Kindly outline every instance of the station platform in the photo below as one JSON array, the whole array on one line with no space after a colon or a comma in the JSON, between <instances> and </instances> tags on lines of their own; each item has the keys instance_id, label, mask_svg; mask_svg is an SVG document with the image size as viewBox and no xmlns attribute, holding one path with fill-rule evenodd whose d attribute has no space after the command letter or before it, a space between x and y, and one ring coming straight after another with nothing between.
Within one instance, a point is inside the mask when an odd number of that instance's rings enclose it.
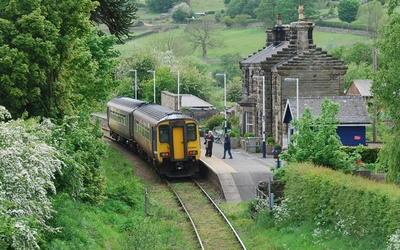
<instances>
[{"instance_id":1,"label":"station platform","mask_svg":"<svg viewBox=\"0 0 400 250\"><path fill-rule=\"evenodd\" d=\"M276 166L276 159L274 159L272 155L267 155L264 159L262 153L248 153L241 148L235 149L231 149L233 159L229 159L229 155L226 155L226 159L222 159L224 150L223 147L223 143L213 143L213 151L211 157L205 157L205 149L203 146L200 160L201 160L214 176L216 184L220 186L227 202L235 202L248 201L254 198L256 194L256 188L261 181L268 181L268 178L273 175L270 169Z\"/></svg>"}]
</instances>

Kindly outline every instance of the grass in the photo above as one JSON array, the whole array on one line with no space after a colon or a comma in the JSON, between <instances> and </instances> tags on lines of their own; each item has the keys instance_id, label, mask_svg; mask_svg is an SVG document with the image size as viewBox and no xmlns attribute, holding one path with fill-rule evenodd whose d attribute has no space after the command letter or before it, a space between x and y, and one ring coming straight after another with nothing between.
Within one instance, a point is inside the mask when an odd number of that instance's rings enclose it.
<instances>
[{"instance_id":1,"label":"grass","mask_svg":"<svg viewBox=\"0 0 400 250\"><path fill-rule=\"evenodd\" d=\"M154 216L146 217L144 206L144 185L138 178L133 176L132 171L134 166L122 155L113 148L109 148L104 162L105 174L107 181L107 198L102 205L97 206L75 201L66 194L58 194L54 199L54 209L58 212L49 223L51 226L61 228L61 233L45 236L45 244L40 248L47 249L94 249L98 250L107 249L194 249L186 234L187 230L180 224L186 224L186 218L175 209L165 208L156 202L152 202L151 206ZM157 194L164 199L168 199L165 191Z\"/></svg>"},{"instance_id":2,"label":"grass","mask_svg":"<svg viewBox=\"0 0 400 250\"><path fill-rule=\"evenodd\" d=\"M262 49L266 46L266 38L265 27L249 27L247 28L239 28L221 29L215 34L219 40L223 41L224 46L222 47L209 48L208 51L207 57L211 59L216 59L225 54L233 54L238 53L245 58ZM362 41L369 40L369 37L339 33L334 33L318 31L314 31L314 43L325 50L340 46L348 46L357 42ZM133 44L144 45L151 45L155 40L159 40L163 37L163 32L159 32L151 35L132 40L121 45L116 45L113 47L123 55L127 53L131 50ZM168 30L175 36L184 36L183 29ZM193 52L196 57L201 58L201 53L200 48Z\"/></svg>"}]
</instances>

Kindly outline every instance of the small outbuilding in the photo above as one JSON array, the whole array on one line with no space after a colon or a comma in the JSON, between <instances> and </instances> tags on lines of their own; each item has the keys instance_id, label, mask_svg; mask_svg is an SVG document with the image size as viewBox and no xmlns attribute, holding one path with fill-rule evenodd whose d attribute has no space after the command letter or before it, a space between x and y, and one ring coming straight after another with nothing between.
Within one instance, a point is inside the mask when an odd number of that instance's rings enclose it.
<instances>
[{"instance_id":1,"label":"small outbuilding","mask_svg":"<svg viewBox=\"0 0 400 250\"><path fill-rule=\"evenodd\" d=\"M340 110L336 118L340 121L337 129L337 133L341 139L343 145L348 146L366 145L366 127L371 125L370 119L365 102L361 96L332 96L327 98L334 102L340 104ZM287 146L287 142L290 141L290 135L293 134L293 128L290 123L294 117L297 117L297 100L295 99L288 99L286 105L283 116L283 124L285 124L287 129L287 137L284 141L284 146ZM305 111L306 107L310 108L313 115L318 115L322 109L321 105L325 98L326 97L303 97L298 99L299 110L299 119L301 119L301 114Z\"/></svg>"}]
</instances>

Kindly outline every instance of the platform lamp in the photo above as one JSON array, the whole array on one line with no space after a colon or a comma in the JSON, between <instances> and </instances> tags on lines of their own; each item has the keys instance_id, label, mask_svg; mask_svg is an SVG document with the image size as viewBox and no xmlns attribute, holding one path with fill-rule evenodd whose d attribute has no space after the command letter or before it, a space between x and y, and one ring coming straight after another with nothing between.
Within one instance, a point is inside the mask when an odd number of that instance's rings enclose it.
<instances>
[{"instance_id":1,"label":"platform lamp","mask_svg":"<svg viewBox=\"0 0 400 250\"><path fill-rule=\"evenodd\" d=\"M171 70L172 73L177 73L177 82L178 86L177 91L177 96L178 100L177 107L178 111L180 111L180 72L176 70Z\"/></svg>"},{"instance_id":2,"label":"platform lamp","mask_svg":"<svg viewBox=\"0 0 400 250\"><path fill-rule=\"evenodd\" d=\"M146 72L153 73L153 97L154 101L152 102L156 103L156 87L155 74L155 70L149 70Z\"/></svg>"},{"instance_id":3,"label":"platform lamp","mask_svg":"<svg viewBox=\"0 0 400 250\"><path fill-rule=\"evenodd\" d=\"M265 132L266 134L265 127L266 127L265 124L266 117L265 116L265 76L254 76L251 78L256 79L262 79L262 144L263 158L266 158L266 149Z\"/></svg>"},{"instance_id":4,"label":"platform lamp","mask_svg":"<svg viewBox=\"0 0 400 250\"><path fill-rule=\"evenodd\" d=\"M218 73L217 72L216 76L223 76L224 78L224 133L227 133L227 116L226 111L227 113L226 100L226 74Z\"/></svg>"},{"instance_id":5,"label":"platform lamp","mask_svg":"<svg viewBox=\"0 0 400 250\"><path fill-rule=\"evenodd\" d=\"M134 72L134 87L135 95L135 99L137 99L137 70L135 69L130 69L129 72Z\"/></svg>"}]
</instances>

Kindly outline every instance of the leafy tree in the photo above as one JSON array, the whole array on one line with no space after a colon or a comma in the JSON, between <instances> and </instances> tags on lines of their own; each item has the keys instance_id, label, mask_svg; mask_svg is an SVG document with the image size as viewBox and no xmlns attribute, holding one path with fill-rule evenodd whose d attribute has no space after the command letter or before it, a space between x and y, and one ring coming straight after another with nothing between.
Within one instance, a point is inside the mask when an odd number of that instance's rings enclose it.
<instances>
[{"instance_id":1,"label":"leafy tree","mask_svg":"<svg viewBox=\"0 0 400 250\"><path fill-rule=\"evenodd\" d=\"M192 12L188 4L184 3L181 3L175 6L174 7L171 13L171 15L174 21L182 23L185 22L188 17L192 16Z\"/></svg>"},{"instance_id":2,"label":"leafy tree","mask_svg":"<svg viewBox=\"0 0 400 250\"><path fill-rule=\"evenodd\" d=\"M182 1L174 0L165 0L161 1L157 0L146 0L145 2L147 7L151 10L149 11L160 13L168 12L169 9L173 7L174 4Z\"/></svg>"},{"instance_id":3,"label":"leafy tree","mask_svg":"<svg viewBox=\"0 0 400 250\"><path fill-rule=\"evenodd\" d=\"M377 33L378 31L383 25L387 20L387 18L385 14L385 11L381 3L377 1L371 1L369 2L364 4L360 6L360 8L358 12L358 18L356 18L365 22L367 26L367 30L372 32Z\"/></svg>"},{"instance_id":4,"label":"leafy tree","mask_svg":"<svg viewBox=\"0 0 400 250\"><path fill-rule=\"evenodd\" d=\"M105 24L108 28L111 34L116 36L119 42L122 42L122 37L126 36L130 39L130 27L133 26L133 22L136 18L137 6L130 0L97 0L100 4L91 15L91 20L97 23Z\"/></svg>"},{"instance_id":5,"label":"leafy tree","mask_svg":"<svg viewBox=\"0 0 400 250\"><path fill-rule=\"evenodd\" d=\"M58 192L63 192L67 193L74 199L93 204L100 204L104 201L105 180L101 168L101 160L105 153L105 145L101 140L103 136L99 122L95 125L91 122L89 114L81 112L78 116L65 116L61 124L52 127L51 137L47 139L48 144L56 148L61 154L59 158L67 165L62 170L62 174L57 176L56 184Z\"/></svg>"},{"instance_id":6,"label":"leafy tree","mask_svg":"<svg viewBox=\"0 0 400 250\"><path fill-rule=\"evenodd\" d=\"M227 79L232 79L236 77L241 77L242 72L241 71L239 65L240 62L243 58L240 54L236 53L234 54L226 54L221 56L220 62L218 65L219 68L215 71L213 75L217 73L222 72L226 74ZM223 84L223 81L221 81L221 84Z\"/></svg>"},{"instance_id":7,"label":"leafy tree","mask_svg":"<svg viewBox=\"0 0 400 250\"><path fill-rule=\"evenodd\" d=\"M275 13L281 13L282 15L282 19L283 23L288 23L293 22L298 20L298 9L299 5L303 5L304 9L304 16L305 18L317 14L318 12L314 6L320 2L317 0L308 0L296 1L280 0L276 0L276 4Z\"/></svg>"},{"instance_id":8,"label":"leafy tree","mask_svg":"<svg viewBox=\"0 0 400 250\"><path fill-rule=\"evenodd\" d=\"M165 67L157 68L155 72L156 73L155 78L156 99L156 103L160 104L161 102L161 91L169 91L176 92L177 90L177 84L170 71L171 71L169 67ZM146 81L142 83L142 95L145 100L149 102L153 102L154 100L154 78L152 77ZM174 91L171 90L173 89Z\"/></svg>"},{"instance_id":9,"label":"leafy tree","mask_svg":"<svg viewBox=\"0 0 400 250\"><path fill-rule=\"evenodd\" d=\"M227 86L227 100L233 102L238 102L241 100L242 90L242 82L241 77L234 77L232 80L228 81Z\"/></svg>"},{"instance_id":10,"label":"leafy tree","mask_svg":"<svg viewBox=\"0 0 400 250\"><path fill-rule=\"evenodd\" d=\"M350 23L356 20L357 14L360 4L361 3L357 0L340 0L337 9L338 7L338 17L341 21Z\"/></svg>"},{"instance_id":11,"label":"leafy tree","mask_svg":"<svg viewBox=\"0 0 400 250\"><path fill-rule=\"evenodd\" d=\"M396 13L390 14L390 16L387 24L382 32L382 38L378 43L378 48L383 57L382 61L386 63L380 67L377 73L377 75L372 86L372 90L382 108L386 116L391 122L391 134L385 139L386 144L379 154L379 164L386 165L381 168L388 168L388 174L386 180L390 182L399 182L400 171L399 167L400 155L398 152L398 142L400 139L400 135L398 131L400 131L400 105L399 101L400 91L400 83L398 80L398 70L400 66L400 52L398 48L398 42L400 38L400 15Z\"/></svg>"},{"instance_id":12,"label":"leafy tree","mask_svg":"<svg viewBox=\"0 0 400 250\"><path fill-rule=\"evenodd\" d=\"M262 0L258 7L254 9L254 12L258 20L266 22L269 24L275 24L276 22L276 12L275 10L277 2L276 0Z\"/></svg>"},{"instance_id":13,"label":"leafy tree","mask_svg":"<svg viewBox=\"0 0 400 250\"><path fill-rule=\"evenodd\" d=\"M25 110L30 116L61 117L65 114L74 114L76 110L85 105L93 108L100 99L107 95L113 84L110 72L113 65L113 58L117 55L109 49L114 41L110 36L104 36L99 38L89 21L90 13L95 7L95 3L90 0L77 1L67 0L55 4L49 0L33 0L31 1L9 1L0 3L0 24L2 32L0 39L0 56L4 59L0 61L0 77L2 85L0 99L14 117L20 117Z\"/></svg>"},{"instance_id":14,"label":"leafy tree","mask_svg":"<svg viewBox=\"0 0 400 250\"><path fill-rule=\"evenodd\" d=\"M260 0L231 0L228 5L227 8L226 12L231 18L235 18L236 16L241 14L250 16L253 18L257 17L256 16L253 9L257 8L260 3Z\"/></svg>"},{"instance_id":15,"label":"leafy tree","mask_svg":"<svg viewBox=\"0 0 400 250\"><path fill-rule=\"evenodd\" d=\"M216 34L216 30L217 26L211 21L206 20L204 21L195 21L187 25L185 32L187 36L188 41L192 44L194 49L200 46L202 53L202 57L205 58L207 57L207 47L218 47L222 46L222 41L217 38Z\"/></svg>"},{"instance_id":16,"label":"leafy tree","mask_svg":"<svg viewBox=\"0 0 400 250\"><path fill-rule=\"evenodd\" d=\"M47 194L56 192L56 188L54 183L55 173L60 171L64 164L59 158L60 153L55 148L50 146L43 141L38 134L43 133L50 133L51 129L50 124L47 120L40 124L33 120L24 121L20 119L0 123L0 220L0 247L3 249L39 249L39 244L44 232L56 232L56 230L46 225L46 221L51 217L53 212L51 201ZM8 117L7 112L1 112Z\"/></svg>"},{"instance_id":17,"label":"leafy tree","mask_svg":"<svg viewBox=\"0 0 400 250\"><path fill-rule=\"evenodd\" d=\"M313 116L310 108L307 106L300 120L295 119L291 122L296 132L292 137L292 140L289 144L287 151L281 154L281 158L289 162L305 162L309 161L314 163L317 165L321 165L347 172L352 172L354 168L353 164L360 158L357 152L353 155L349 155L340 149L342 145L341 141L336 132L337 126L339 122L335 117L339 113L340 105L331 101L326 97L321 106L321 113L316 116Z\"/></svg>"},{"instance_id":18,"label":"leafy tree","mask_svg":"<svg viewBox=\"0 0 400 250\"><path fill-rule=\"evenodd\" d=\"M364 62L362 62L359 64L353 63L348 64L348 68L346 73L344 77L344 90L348 89L353 81L353 80L358 79L372 79L374 78L373 69L372 65L369 65Z\"/></svg>"}]
</instances>

